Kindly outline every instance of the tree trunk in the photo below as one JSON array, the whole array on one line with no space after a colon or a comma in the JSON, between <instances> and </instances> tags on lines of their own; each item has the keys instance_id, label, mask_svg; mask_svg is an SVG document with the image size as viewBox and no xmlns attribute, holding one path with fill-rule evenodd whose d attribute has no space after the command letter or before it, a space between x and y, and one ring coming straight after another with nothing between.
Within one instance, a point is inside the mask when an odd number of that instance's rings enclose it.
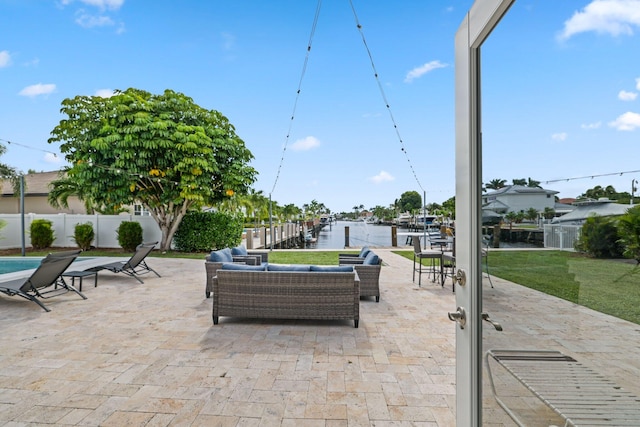
<instances>
[{"instance_id":1,"label":"tree trunk","mask_svg":"<svg viewBox=\"0 0 640 427\"><path fill-rule=\"evenodd\" d=\"M181 206L171 206L167 209L152 209L148 207L147 208L157 223L161 231L162 235L160 245L160 250L164 252L171 250L171 245L173 237L186 213L191 203L185 201Z\"/></svg>"}]
</instances>

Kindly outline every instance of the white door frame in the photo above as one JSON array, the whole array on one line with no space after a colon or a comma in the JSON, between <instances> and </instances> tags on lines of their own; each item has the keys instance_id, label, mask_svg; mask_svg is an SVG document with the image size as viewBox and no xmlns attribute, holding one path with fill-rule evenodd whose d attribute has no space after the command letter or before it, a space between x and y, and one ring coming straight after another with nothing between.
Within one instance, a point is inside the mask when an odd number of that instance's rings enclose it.
<instances>
[{"instance_id":1,"label":"white door frame","mask_svg":"<svg viewBox=\"0 0 640 427\"><path fill-rule=\"evenodd\" d=\"M466 285L456 284L456 306L464 309L466 323L463 328L456 325L456 425L461 426L482 426L482 327L481 322L482 300L481 243L481 209L482 163L480 73L480 47L515 0L476 0L460 25L455 38L455 106L456 146L456 219L455 223L456 245L456 268L466 274Z\"/></svg>"}]
</instances>

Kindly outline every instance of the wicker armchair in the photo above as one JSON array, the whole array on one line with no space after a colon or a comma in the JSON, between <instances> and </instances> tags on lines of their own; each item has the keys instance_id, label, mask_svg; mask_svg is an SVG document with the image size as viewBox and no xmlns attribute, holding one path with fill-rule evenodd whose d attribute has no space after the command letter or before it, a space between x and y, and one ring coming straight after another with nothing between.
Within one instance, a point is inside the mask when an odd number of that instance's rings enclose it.
<instances>
[{"instance_id":1,"label":"wicker armchair","mask_svg":"<svg viewBox=\"0 0 640 427\"><path fill-rule=\"evenodd\" d=\"M212 262L210 255L207 255L205 259L206 280L205 297L209 298L213 289L213 277L217 275L217 270L221 268L224 263L222 262ZM250 265L259 265L263 263L263 258L261 252L256 254L246 255L233 255L233 263L236 263Z\"/></svg>"},{"instance_id":2,"label":"wicker armchair","mask_svg":"<svg viewBox=\"0 0 640 427\"><path fill-rule=\"evenodd\" d=\"M371 251L371 254L364 258L358 257L339 258L339 265L352 265L358 274L360 281L360 296L374 296L378 303L380 299L379 280L382 263L382 259L376 256Z\"/></svg>"}]
</instances>

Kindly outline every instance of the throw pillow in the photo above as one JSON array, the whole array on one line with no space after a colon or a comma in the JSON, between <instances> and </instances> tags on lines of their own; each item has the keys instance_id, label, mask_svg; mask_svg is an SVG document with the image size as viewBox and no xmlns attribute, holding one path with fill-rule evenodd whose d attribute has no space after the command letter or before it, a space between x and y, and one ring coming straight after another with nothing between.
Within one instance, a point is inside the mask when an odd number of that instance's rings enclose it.
<instances>
[{"instance_id":1,"label":"throw pillow","mask_svg":"<svg viewBox=\"0 0 640 427\"><path fill-rule=\"evenodd\" d=\"M247 248L241 245L231 249L232 256L233 255L239 255L243 256L248 255Z\"/></svg>"},{"instance_id":2,"label":"throw pillow","mask_svg":"<svg viewBox=\"0 0 640 427\"><path fill-rule=\"evenodd\" d=\"M363 265L375 265L379 264L379 257L373 252L369 252L363 261Z\"/></svg>"},{"instance_id":3,"label":"throw pillow","mask_svg":"<svg viewBox=\"0 0 640 427\"><path fill-rule=\"evenodd\" d=\"M360 254L358 256L362 258L366 257L371 251L371 250L368 246L364 246L361 250Z\"/></svg>"},{"instance_id":4,"label":"throw pillow","mask_svg":"<svg viewBox=\"0 0 640 427\"><path fill-rule=\"evenodd\" d=\"M210 261L213 262L232 262L233 260L230 249L226 248L225 249L214 251L211 252L210 257Z\"/></svg>"}]
</instances>

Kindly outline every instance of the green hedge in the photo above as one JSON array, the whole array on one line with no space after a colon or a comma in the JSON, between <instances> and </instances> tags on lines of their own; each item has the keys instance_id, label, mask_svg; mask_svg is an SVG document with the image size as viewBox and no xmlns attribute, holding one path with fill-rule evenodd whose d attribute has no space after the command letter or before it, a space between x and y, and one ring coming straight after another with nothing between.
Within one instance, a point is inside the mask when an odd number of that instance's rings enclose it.
<instances>
[{"instance_id":1,"label":"green hedge","mask_svg":"<svg viewBox=\"0 0 640 427\"><path fill-rule=\"evenodd\" d=\"M45 219L34 219L30 225L30 229L31 243L34 249L38 250L41 249L49 248L52 244L54 240L54 233L52 227L53 222Z\"/></svg>"},{"instance_id":2,"label":"green hedge","mask_svg":"<svg viewBox=\"0 0 640 427\"><path fill-rule=\"evenodd\" d=\"M119 226L117 230L117 234L118 242L122 248L128 251L135 251L136 247L143 242L143 232L141 224L139 222L131 221L123 221Z\"/></svg>"},{"instance_id":3,"label":"green hedge","mask_svg":"<svg viewBox=\"0 0 640 427\"><path fill-rule=\"evenodd\" d=\"M237 246L242 242L243 220L242 216L236 216L228 213L220 212L189 212L183 219L178 228L174 236L174 243L176 250L186 252L206 252L223 248Z\"/></svg>"}]
</instances>

